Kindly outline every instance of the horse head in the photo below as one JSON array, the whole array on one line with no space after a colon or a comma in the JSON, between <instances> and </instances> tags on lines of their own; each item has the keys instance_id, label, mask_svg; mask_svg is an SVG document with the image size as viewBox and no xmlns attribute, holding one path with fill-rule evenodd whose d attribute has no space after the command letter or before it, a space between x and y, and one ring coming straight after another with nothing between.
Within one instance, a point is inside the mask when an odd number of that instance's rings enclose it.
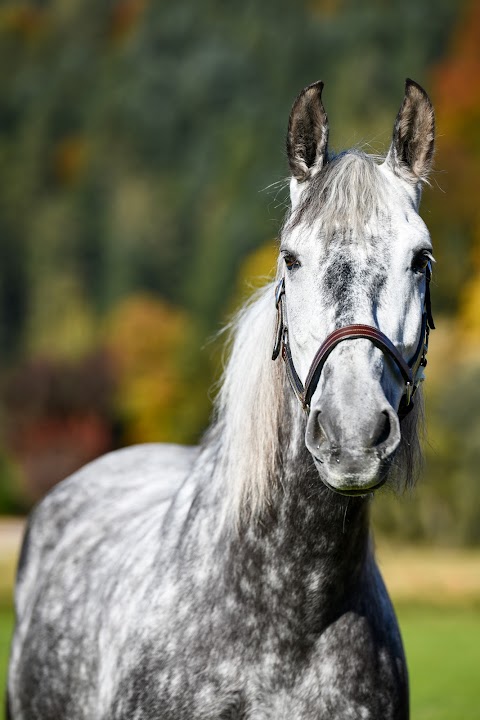
<instances>
[{"instance_id":1,"label":"horse head","mask_svg":"<svg viewBox=\"0 0 480 720\"><path fill-rule=\"evenodd\" d=\"M394 125L392 142L385 160L352 150L334 156L328 150L328 121L321 99L323 83L315 83L302 91L293 105L288 126L287 151L292 176L290 183L291 209L282 229L276 302L278 317L274 356L282 353L290 381L307 414L305 442L325 485L346 495L367 494L382 485L401 441L401 420L413 404L412 397L422 377L429 326L433 326L430 313L428 285L433 257L429 233L418 213L422 186L431 168L434 145L434 112L428 96L418 84L407 79L404 99Z\"/></svg>"}]
</instances>

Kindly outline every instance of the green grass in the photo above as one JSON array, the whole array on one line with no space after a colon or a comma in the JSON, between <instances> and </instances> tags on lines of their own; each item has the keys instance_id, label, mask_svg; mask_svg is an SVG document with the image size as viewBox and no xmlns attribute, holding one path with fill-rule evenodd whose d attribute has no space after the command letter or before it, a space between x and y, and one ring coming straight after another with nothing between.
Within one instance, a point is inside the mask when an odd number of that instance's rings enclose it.
<instances>
[{"instance_id":1,"label":"green grass","mask_svg":"<svg viewBox=\"0 0 480 720\"><path fill-rule=\"evenodd\" d=\"M478 696L480 681L480 609L438 608L424 606L404 605L397 610L407 655L410 677L412 705L412 720L475 720L479 717ZM3 696L5 683L8 651L13 622L13 612L7 608L0 608L0 719L3 715L4 701Z\"/></svg>"},{"instance_id":2,"label":"green grass","mask_svg":"<svg viewBox=\"0 0 480 720\"><path fill-rule=\"evenodd\" d=\"M412 720L475 720L479 717L478 696L480 681L480 609L441 608L406 606L397 609L408 662L411 693Z\"/></svg>"},{"instance_id":3,"label":"green grass","mask_svg":"<svg viewBox=\"0 0 480 720\"><path fill-rule=\"evenodd\" d=\"M13 629L14 617L13 610L0 604L0 718L4 719L5 703L5 690L7 671L8 658L10 645L11 636Z\"/></svg>"}]
</instances>

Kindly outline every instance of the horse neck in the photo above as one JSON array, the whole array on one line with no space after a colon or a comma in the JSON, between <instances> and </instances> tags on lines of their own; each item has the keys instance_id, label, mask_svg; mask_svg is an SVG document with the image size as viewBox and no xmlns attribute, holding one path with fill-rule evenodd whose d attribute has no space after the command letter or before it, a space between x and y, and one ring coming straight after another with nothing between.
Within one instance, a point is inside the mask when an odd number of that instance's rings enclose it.
<instances>
[{"instance_id":1,"label":"horse neck","mask_svg":"<svg viewBox=\"0 0 480 720\"><path fill-rule=\"evenodd\" d=\"M330 491L322 482L304 443L304 420L298 407L288 400L285 427L289 427L288 437L281 440L276 467L276 476L268 507L258 514L244 519L237 531L230 534L228 559L230 576L240 594L247 588L247 592L257 592L259 596L267 592L271 597L270 608L277 606L273 598L277 599L282 613L289 604L293 604L301 614L313 612L317 618L335 612L349 602L364 574L369 555L369 501L362 498L347 498Z\"/></svg>"}]
</instances>

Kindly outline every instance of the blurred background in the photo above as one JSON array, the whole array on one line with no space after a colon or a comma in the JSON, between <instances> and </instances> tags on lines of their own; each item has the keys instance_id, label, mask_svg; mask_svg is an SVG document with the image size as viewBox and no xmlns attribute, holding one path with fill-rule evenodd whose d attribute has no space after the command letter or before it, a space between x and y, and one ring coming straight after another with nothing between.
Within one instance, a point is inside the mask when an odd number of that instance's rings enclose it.
<instances>
[{"instance_id":1,"label":"blurred background","mask_svg":"<svg viewBox=\"0 0 480 720\"><path fill-rule=\"evenodd\" d=\"M432 292L437 331L432 335L426 389L428 435L424 478L411 497L379 497L374 508L380 559L397 604L411 662L415 718L474 718L466 704L480 658L471 638L480 631L480 213L477 175L480 165L480 3L470 0L265 0L261 1L48 0L3 2L0 6L0 502L1 640L5 649L11 630L11 586L23 515L58 481L97 455L126 444L145 441L196 442L208 424L213 386L221 370L221 341L212 339L256 284L274 271L276 252L275 237L287 204L284 140L290 104L303 86L322 78L333 148L358 146L375 153L387 151L406 76L424 85L433 100L437 116L436 170L424 194L422 214L432 233L437 261Z\"/></svg>"}]
</instances>

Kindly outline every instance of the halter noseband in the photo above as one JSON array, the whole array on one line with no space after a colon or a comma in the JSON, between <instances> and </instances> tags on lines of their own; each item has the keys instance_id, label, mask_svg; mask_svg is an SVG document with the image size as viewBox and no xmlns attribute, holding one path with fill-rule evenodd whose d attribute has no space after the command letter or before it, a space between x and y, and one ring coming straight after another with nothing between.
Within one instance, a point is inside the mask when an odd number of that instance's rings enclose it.
<instances>
[{"instance_id":1,"label":"halter noseband","mask_svg":"<svg viewBox=\"0 0 480 720\"><path fill-rule=\"evenodd\" d=\"M315 391L328 356L339 343L349 339L368 339L395 362L405 382L405 389L398 412L401 419L413 409L412 398L420 382L417 378L419 369L427 364L429 330L435 328L431 310L430 291L431 266L429 262L426 268L426 285L420 337L414 356L407 362L387 336L375 327L361 324L354 324L342 327L329 334L317 351L310 368L304 386L295 368L291 353L286 322L285 289L285 277L281 278L275 289L275 301L277 312L277 318L272 359L276 360L281 352L286 368L287 376L294 392L306 412L309 408L312 396Z\"/></svg>"}]
</instances>

